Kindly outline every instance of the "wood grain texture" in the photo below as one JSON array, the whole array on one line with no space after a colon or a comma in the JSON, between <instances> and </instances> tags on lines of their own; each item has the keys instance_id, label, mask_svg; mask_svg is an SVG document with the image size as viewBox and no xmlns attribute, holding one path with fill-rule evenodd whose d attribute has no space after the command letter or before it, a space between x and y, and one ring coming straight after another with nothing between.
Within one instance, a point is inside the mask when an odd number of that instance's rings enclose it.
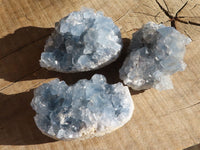
<instances>
[{"instance_id":1,"label":"wood grain texture","mask_svg":"<svg viewBox=\"0 0 200 150\"><path fill-rule=\"evenodd\" d=\"M0 149L3 150L70 150L133 150L161 150L192 149L192 145L196 150L200 141L200 39L200 0L189 0L185 6L186 0L128 0L16 0L0 0ZM130 91L135 104L135 111L132 118L126 125L114 132L105 136L81 141L77 140L71 141L55 141L41 134L35 125L33 120L34 112L30 106L30 102L33 96L33 89L44 83L49 81L57 77L64 80L69 84L73 84L80 79L85 78L89 78L95 73L100 73L105 75L109 83L115 83L119 81L118 71L126 55L125 53L131 37L131 34L148 21L154 21L154 22L176 27L179 31L192 39L192 43L188 45L184 60L188 64L185 71L176 73L172 77L174 85L174 89L160 92L153 89L140 92ZM105 15L111 17L121 29L124 44L123 53L117 61L100 70L84 73L66 74L58 73L40 68L39 63L40 54L43 50L44 44L54 25L60 18L75 10L80 10L81 7L89 7L97 10L103 11Z\"/></svg>"}]
</instances>

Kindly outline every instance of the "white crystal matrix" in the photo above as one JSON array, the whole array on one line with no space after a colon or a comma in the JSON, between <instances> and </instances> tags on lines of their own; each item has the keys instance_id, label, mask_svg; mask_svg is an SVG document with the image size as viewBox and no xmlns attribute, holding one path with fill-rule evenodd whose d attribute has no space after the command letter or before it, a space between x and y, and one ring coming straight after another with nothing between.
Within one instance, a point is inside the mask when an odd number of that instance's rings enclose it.
<instances>
[{"instance_id":1,"label":"white crystal matrix","mask_svg":"<svg viewBox=\"0 0 200 150\"><path fill-rule=\"evenodd\" d=\"M183 71L187 65L183 61L185 50L185 46L191 42L191 39L186 37L182 34L172 27L167 27L162 24L158 25L152 22L148 22L150 23L145 24L142 28L135 33L133 35L129 49L130 52L119 72L120 72L120 77L124 82L128 86L135 90L140 90L147 89L153 87L159 90L172 89L173 85L171 80L169 76L178 71Z\"/></svg>"},{"instance_id":2,"label":"white crystal matrix","mask_svg":"<svg viewBox=\"0 0 200 150\"><path fill-rule=\"evenodd\" d=\"M122 43L120 31L118 27L114 24L111 18L104 16L102 12L95 13L93 10L84 8L80 11L72 12L68 16L61 19L55 26L55 30L52 34L47 41L45 46L44 51L41 55L40 65L50 70L53 70L61 72L79 72L92 70L100 68L116 60L120 53L122 47Z\"/></svg>"},{"instance_id":3,"label":"white crystal matrix","mask_svg":"<svg viewBox=\"0 0 200 150\"><path fill-rule=\"evenodd\" d=\"M63 81L56 79L48 83L44 84L38 88L34 92L34 97L31 103L32 107L36 112L36 116L34 117L36 124L41 131L45 134L56 139L67 139L65 140L80 138L78 139L83 139L90 138L96 136L101 136L107 133L109 133L124 125L128 121L129 121L132 115L134 107L132 99L129 90L127 86L123 86L122 83L113 84L111 85L107 83L105 77L102 75L96 74L89 80L84 79L78 81L75 85L69 86Z\"/></svg>"}]
</instances>

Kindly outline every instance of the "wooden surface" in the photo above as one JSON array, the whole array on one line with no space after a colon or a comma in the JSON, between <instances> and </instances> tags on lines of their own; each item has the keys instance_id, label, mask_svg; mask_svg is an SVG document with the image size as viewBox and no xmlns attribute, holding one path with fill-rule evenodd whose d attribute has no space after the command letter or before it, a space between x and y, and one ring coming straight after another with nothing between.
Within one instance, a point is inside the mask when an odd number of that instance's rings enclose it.
<instances>
[{"instance_id":1,"label":"wooden surface","mask_svg":"<svg viewBox=\"0 0 200 150\"><path fill-rule=\"evenodd\" d=\"M35 150L99 150L146 150L163 150L167 149L172 150L196 147L198 150L200 147L196 144L200 143L200 0L189 0L185 7L180 11L179 10L186 2L186 0L103 0L0 0L0 150ZM115 83L119 81L118 70L123 62L131 34L148 21L152 21L170 26L174 26L182 33L192 38L192 43L188 45L184 60L188 65L185 71L176 73L172 77L174 85L174 89L160 92L153 89L140 92L131 91L135 106L135 110L132 118L126 125L114 132L105 136L81 141L55 141L41 134L35 125L33 120L34 112L30 106L30 102L33 96L33 89L45 82L47 82L57 77L64 80L69 84L73 84L78 80L82 78L89 78L95 73L101 73L105 75L109 83ZM83 6L103 11L105 15L111 17L121 29L124 45L123 54L116 62L100 70L85 73L67 74L63 74L50 71L40 68L38 61L43 50L45 41L51 32L55 22L69 13L75 10L79 10Z\"/></svg>"}]
</instances>

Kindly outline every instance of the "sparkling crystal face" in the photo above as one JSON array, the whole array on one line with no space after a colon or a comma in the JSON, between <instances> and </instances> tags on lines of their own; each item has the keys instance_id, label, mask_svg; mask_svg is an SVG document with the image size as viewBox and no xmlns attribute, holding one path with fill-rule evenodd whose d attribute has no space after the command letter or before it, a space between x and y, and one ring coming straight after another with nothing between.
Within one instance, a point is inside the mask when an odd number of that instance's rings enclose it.
<instances>
[{"instance_id":1,"label":"sparkling crystal face","mask_svg":"<svg viewBox=\"0 0 200 150\"><path fill-rule=\"evenodd\" d=\"M97 69L102 67L116 60L120 53L122 47L122 43L120 31L118 27L114 24L111 18L105 16L100 12L95 13L92 9L83 9L78 12L73 12L66 17L62 18L57 24L56 22L55 30L49 38L46 43L44 51L41 55L40 65L48 69L57 71L62 72L74 72L87 71Z\"/></svg>"},{"instance_id":2,"label":"sparkling crystal face","mask_svg":"<svg viewBox=\"0 0 200 150\"><path fill-rule=\"evenodd\" d=\"M183 71L187 65L183 61L185 50L185 45L190 44L191 40L183 35L175 29L171 27L167 27L162 24L158 25L152 22L146 24L139 30L135 33L133 35L129 49L129 54L120 70L120 77L124 82L125 84L129 86L135 90L140 90L147 89L153 87L159 90L170 89L174 87L170 78L170 75L178 71Z\"/></svg>"},{"instance_id":3,"label":"sparkling crystal face","mask_svg":"<svg viewBox=\"0 0 200 150\"><path fill-rule=\"evenodd\" d=\"M75 85L69 86L63 81L56 79L48 83L44 84L38 88L34 92L34 97L31 103L31 105L36 112L36 116L34 117L36 124L41 131L45 134L56 139L73 139L78 138L83 139L90 138L96 136L101 136L107 133L109 133L124 125L128 121L129 121L132 115L134 107L132 99L129 90L127 86L123 86L122 83L113 84L111 85L107 83L105 77L102 75L95 74L90 80L83 79L78 81Z\"/></svg>"}]
</instances>

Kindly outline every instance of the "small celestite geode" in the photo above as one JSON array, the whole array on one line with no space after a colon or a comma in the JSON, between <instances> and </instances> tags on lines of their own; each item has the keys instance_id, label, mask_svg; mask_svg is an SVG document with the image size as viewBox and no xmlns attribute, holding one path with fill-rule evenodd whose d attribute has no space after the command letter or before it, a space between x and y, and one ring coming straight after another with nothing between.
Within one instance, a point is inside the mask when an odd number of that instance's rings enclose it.
<instances>
[{"instance_id":1,"label":"small celestite geode","mask_svg":"<svg viewBox=\"0 0 200 150\"><path fill-rule=\"evenodd\" d=\"M59 81L59 79L54 80L41 86L34 91L34 97L31 103L32 107L36 112L36 116L34 117L37 127L45 134L53 138L58 139L66 140L75 139L83 139L90 138L96 136L101 136L107 133L109 133L121 127L131 119L134 108L134 106L128 87L123 85L122 83L112 84L112 85L107 83L105 77L102 75L96 74L89 80L84 79L78 81L75 85L69 86L63 81Z\"/></svg>"},{"instance_id":2,"label":"small celestite geode","mask_svg":"<svg viewBox=\"0 0 200 150\"><path fill-rule=\"evenodd\" d=\"M150 23L145 24L141 29L134 33L129 48L129 54L120 70L120 77L124 82L128 86L135 90L140 90L147 89L153 87L159 90L169 89L173 88L173 84L169 76L178 71L183 71L187 65L183 61L185 50L185 46L191 42L191 39L185 36L172 27L167 27L162 24L158 25L152 22L148 22Z\"/></svg>"},{"instance_id":3,"label":"small celestite geode","mask_svg":"<svg viewBox=\"0 0 200 150\"><path fill-rule=\"evenodd\" d=\"M41 55L40 65L50 70L55 70L55 71L68 73L69 72L80 72L92 70L100 68L109 64L117 59L120 53L122 47L122 43L120 31L118 27L114 23L111 18L104 16L102 12L95 13L92 9L87 9L85 8L80 11L76 11L71 13L67 16L61 19L55 26L55 30L52 34L47 41L45 46L44 51Z\"/></svg>"}]
</instances>

